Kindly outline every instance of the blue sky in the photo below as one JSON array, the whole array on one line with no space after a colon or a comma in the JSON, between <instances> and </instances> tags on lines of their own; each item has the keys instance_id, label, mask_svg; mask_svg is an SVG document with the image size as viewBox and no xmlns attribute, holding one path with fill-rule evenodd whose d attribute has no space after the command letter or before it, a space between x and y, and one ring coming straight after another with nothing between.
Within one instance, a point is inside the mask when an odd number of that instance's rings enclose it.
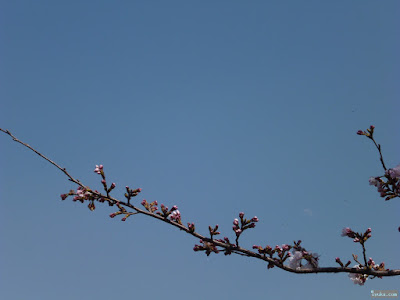
<instances>
[{"instance_id":1,"label":"blue sky","mask_svg":"<svg viewBox=\"0 0 400 300\"><path fill-rule=\"evenodd\" d=\"M0 125L53 159L90 187L100 189L99 176L93 173L94 165L103 163L108 180L118 184L113 196L122 197L126 185L144 189L138 199L156 200L169 206L178 205L184 222L195 222L197 231L205 234L209 225L219 224L223 236L233 237L232 222L242 210L250 217L257 215L261 222L241 236L241 245L249 248L254 244L275 246L301 239L305 248L321 255L321 266L335 266L334 258L338 256L347 261L352 253L362 254L356 244L340 236L341 229L347 225L359 232L371 226L373 237L367 244L367 255L391 268L399 268L399 200L384 202L368 183L368 177L382 174L376 151L368 140L356 135L356 131L374 124L388 167L399 164L398 122L400 30L398 1L172 1L0 1L0 69L1 95ZM215 255L207 256L191 251L197 240L165 225L142 216L133 217L124 222L107 217L113 210L102 204L92 213L84 205L60 200L59 195L74 188L59 171L3 134L0 139L1 150L0 229L1 236L0 293L2 299L106 299L130 297L152 299L260 298L283 299L367 299L373 289L399 289L398 278L374 279L362 287L354 286L345 274L295 275L275 269L269 271L262 262L242 257Z\"/></svg>"}]
</instances>

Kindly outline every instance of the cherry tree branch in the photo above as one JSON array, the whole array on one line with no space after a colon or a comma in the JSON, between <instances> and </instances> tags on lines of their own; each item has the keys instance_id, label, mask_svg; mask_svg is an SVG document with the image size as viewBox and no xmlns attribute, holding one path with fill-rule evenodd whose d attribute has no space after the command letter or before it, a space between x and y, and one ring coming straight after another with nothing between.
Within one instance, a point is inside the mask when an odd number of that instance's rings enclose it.
<instances>
[{"instance_id":1,"label":"cherry tree branch","mask_svg":"<svg viewBox=\"0 0 400 300\"><path fill-rule=\"evenodd\" d=\"M246 249L239 246L238 241L240 235L244 230L255 227L254 223L258 221L257 216L250 220L246 220L243 213L239 214L241 224L239 227L239 220L235 219L233 228L236 233L236 244L230 243L228 238L220 239L214 239L213 236L219 234L217 225L213 228L209 226L210 238L196 232L193 224L188 223L187 227L183 225L180 218L180 214L175 206L171 210L161 205L162 212L157 212L156 202L149 203L145 200L141 201L145 209L142 209L130 203L130 199L139 193L140 189L132 190L127 187L126 201L121 201L111 196L110 193L115 186L114 182L110 187L107 187L103 167L96 166L95 172L101 175L103 179L102 182L106 194L103 194L86 186L67 172L67 170L36 150L32 147L16 138L9 130L0 129L1 131L8 135L16 142L28 148L53 165L67 176L69 181L73 182L79 186L77 192L71 191L67 194L60 195L63 200L71 195L76 195L74 201L78 200L82 202L89 200L89 207L91 211L95 209L94 201L103 202L107 202L111 206L117 206L119 210L109 216L112 218L120 214L125 216L121 221L125 221L127 217L136 214L142 214L175 227L200 240L203 246L196 245L194 251L205 251L207 255L213 252L217 253L223 250L227 256L232 253L248 257L259 259L268 263L268 268L277 267L285 271L298 274L321 273L345 273L365 275L365 281L368 276L379 277L396 276L400 275L400 269L396 270L384 269L384 264L375 270L366 260L364 243L371 236L369 228L364 235L356 233L347 228L345 234L349 237L359 239L363 249L363 256L365 265L359 264L359 267L348 268L350 261L345 265L336 257L336 261L342 267L318 267L318 258L307 252L304 248L300 247L300 241L294 243L294 246L283 245L282 248L277 246L273 249L267 245L266 249L259 246L253 246L253 249L258 249L258 253ZM284 264L285 260L291 256L290 248L302 253L302 258L307 260L311 266L307 268L297 267L290 267ZM381 161L386 171L382 156ZM135 212L128 212L127 209L133 210ZM353 255L354 258L357 262L357 256ZM279 257L272 257L277 254Z\"/></svg>"},{"instance_id":2,"label":"cherry tree branch","mask_svg":"<svg viewBox=\"0 0 400 300\"><path fill-rule=\"evenodd\" d=\"M379 153L380 159L382 166L385 171L385 175L375 177L371 177L369 181L370 185L374 185L377 189L381 197L384 197L386 201L400 196L400 165L393 168L387 169L386 165L385 165L381 149L381 145L376 142L374 135L375 126L371 125L366 131L358 130L357 133L358 135L365 136L373 142ZM399 229L400 232L400 226Z\"/></svg>"},{"instance_id":3,"label":"cherry tree branch","mask_svg":"<svg viewBox=\"0 0 400 300\"><path fill-rule=\"evenodd\" d=\"M376 142L373 135L375 127L373 125L366 131L359 130L357 133L359 135L364 135L368 138L372 140L379 153L382 166L385 171L387 170L386 166L384 162L383 156L381 150L381 145Z\"/></svg>"},{"instance_id":4,"label":"cherry tree branch","mask_svg":"<svg viewBox=\"0 0 400 300\"><path fill-rule=\"evenodd\" d=\"M82 183L78 180L73 178L66 170L66 169L61 167L56 163L42 154L26 143L23 142L18 139L13 135L11 133L9 130L7 130L0 128L0 132L1 131L9 135L13 140L14 141L21 144L31 150L44 159L53 165L61 171L68 177L70 181L82 187L83 187Z\"/></svg>"}]
</instances>

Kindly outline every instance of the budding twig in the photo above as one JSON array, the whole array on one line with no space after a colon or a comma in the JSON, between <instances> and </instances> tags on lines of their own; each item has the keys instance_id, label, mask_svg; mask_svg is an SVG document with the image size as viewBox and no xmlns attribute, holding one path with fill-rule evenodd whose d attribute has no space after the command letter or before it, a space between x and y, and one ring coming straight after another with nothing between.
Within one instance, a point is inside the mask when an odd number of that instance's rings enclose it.
<instances>
[{"instance_id":1,"label":"budding twig","mask_svg":"<svg viewBox=\"0 0 400 300\"><path fill-rule=\"evenodd\" d=\"M356 133L359 135L364 135L373 141L374 144L378 150L380 157L381 164L385 171L387 170L386 166L384 162L383 157L381 150L381 145L376 142L373 135L374 133L375 126L371 125L370 128L365 131L360 130Z\"/></svg>"},{"instance_id":2,"label":"budding twig","mask_svg":"<svg viewBox=\"0 0 400 300\"><path fill-rule=\"evenodd\" d=\"M39 152L29 145L19 140L9 131L0 128L0 130L8 135L15 141L28 148L63 172L68 178L68 180L76 184L80 187L78 197L80 201L89 200L89 208L94 211L94 200L101 202L107 201L111 206L115 205L120 209L117 213L111 214L112 218L119 214L125 214L124 220L131 215L142 214L153 218L178 228L183 231L201 240L204 246L202 250L219 253L218 247L223 248L226 254L234 253L242 256L251 257L262 260L268 263L268 267L275 266L283 270L293 273L301 274L318 273L347 273L368 275L380 277L400 275L400 270L382 270L378 271L371 268L348 268L348 262L346 266L336 267L318 267L317 264L318 257L306 251L300 245L301 240L293 246L297 251L302 252L302 258L306 259L313 267L305 269L301 268L291 268L282 263L290 257L289 252L291 246L285 245L282 248L278 246L273 250L269 245L265 248L257 246L253 246L259 253L243 248L238 245L238 240L243 231L249 228L254 228L259 218L255 217L249 220L244 219L244 213L239 213L240 221L240 228L239 225L239 220L235 218L233 229L236 234L236 244L231 244L228 238L217 240L212 237L218 234L218 225L209 229L211 237L210 239L196 232L193 223L188 223L188 228L182 224L179 212L175 206L170 210L162 206L163 213L159 212L155 213L153 209L157 204L156 202L148 203L143 201L146 205L146 211L130 203L131 198L137 195L141 189L132 190L127 187L126 202L121 201L109 195L111 191L115 186L114 182L108 189L105 179L105 176L101 166L96 166L95 172L102 175L102 181L106 194L104 195L97 191L94 191L85 186L78 180L73 177L63 168L56 163ZM362 242L365 265L367 264L364 245ZM69 195L74 194L72 190L72 194L62 194L63 201ZM386 171L383 159L381 154L381 162ZM128 212L125 207L133 210L136 212ZM376 145L380 153L380 145ZM272 256L278 254L279 259ZM335 261L341 261L338 257Z\"/></svg>"}]
</instances>

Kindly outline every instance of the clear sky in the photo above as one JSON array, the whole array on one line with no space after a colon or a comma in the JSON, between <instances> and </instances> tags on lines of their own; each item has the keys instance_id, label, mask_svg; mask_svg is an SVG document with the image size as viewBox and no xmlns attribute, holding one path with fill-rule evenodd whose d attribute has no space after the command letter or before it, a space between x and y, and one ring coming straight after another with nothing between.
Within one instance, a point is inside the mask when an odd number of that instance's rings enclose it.
<instances>
[{"instance_id":1,"label":"clear sky","mask_svg":"<svg viewBox=\"0 0 400 300\"><path fill-rule=\"evenodd\" d=\"M352 253L361 254L359 245L340 236L341 228L348 226L359 232L372 227L372 238L367 243L367 256L392 268L399 268L399 198L385 203L368 183L368 177L383 174L376 151L367 139L356 135L356 131L374 125L388 165L392 167L400 163L399 148L400 2L396 0L325 1L26 1L0 1L0 125L65 167L74 176L94 189L101 189L99 176L92 172L96 164L104 164L108 181L118 184L113 196L122 197L126 185L144 189L137 202L144 198L179 207L184 222L195 222L197 231L206 234L208 225L219 224L223 236L233 237L232 222L240 211L260 219L255 229L247 231L241 238L241 245L250 248L254 244L275 246L301 239L308 250L319 253L321 266L336 266L334 259L338 256L347 262ZM176 229L142 216L133 217L124 222L107 217L115 210L100 204L93 213L86 206L69 200L62 202L59 195L74 187L61 172L2 134L0 138L1 155L0 190L0 298L9 300L142 299L368 299L372 289L400 289L399 278L374 279L362 287L353 285L346 274L297 275L275 269L267 270L265 263L244 257L217 255L206 256L191 249L198 241Z\"/></svg>"}]
</instances>

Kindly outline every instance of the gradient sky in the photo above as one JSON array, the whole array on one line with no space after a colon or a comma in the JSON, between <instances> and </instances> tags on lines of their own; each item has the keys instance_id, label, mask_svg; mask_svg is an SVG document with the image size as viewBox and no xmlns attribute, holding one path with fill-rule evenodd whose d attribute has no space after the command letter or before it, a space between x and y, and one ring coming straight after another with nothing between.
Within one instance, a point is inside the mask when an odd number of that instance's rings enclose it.
<instances>
[{"instance_id":1,"label":"gradient sky","mask_svg":"<svg viewBox=\"0 0 400 300\"><path fill-rule=\"evenodd\" d=\"M195 222L197 231L206 234L208 225L219 224L223 236L233 237L232 222L241 210L249 217L258 216L260 223L241 237L241 245L250 248L254 244L275 246L301 239L305 248L320 255L320 266L336 266L334 259L338 256L347 262L352 253L361 254L359 245L340 236L341 228L348 226L359 232L372 227L372 238L367 243L367 256L392 268L399 268L399 199L385 202L368 183L368 177L383 174L376 150L367 139L356 135L356 131L374 124L388 167L399 164L399 124L400 28L399 24L400 2L396 0L325 1L26 1L0 1L0 125L65 167L74 176L94 189L101 189L99 176L92 172L96 164L104 164L108 181L117 183L114 197L122 197L126 185L144 189L137 201L145 199L179 207L184 222ZM0 246L0 298L9 300L132 299L369 299L371 290L400 289L399 278L373 279L362 287L353 285L346 274L297 275L275 269L267 270L265 263L244 257L217 255L206 256L191 249L198 241L176 229L142 216L132 217L125 222L107 217L114 209L100 204L93 213L86 206L69 200L62 202L59 195L75 188L61 172L1 133Z\"/></svg>"}]
</instances>

